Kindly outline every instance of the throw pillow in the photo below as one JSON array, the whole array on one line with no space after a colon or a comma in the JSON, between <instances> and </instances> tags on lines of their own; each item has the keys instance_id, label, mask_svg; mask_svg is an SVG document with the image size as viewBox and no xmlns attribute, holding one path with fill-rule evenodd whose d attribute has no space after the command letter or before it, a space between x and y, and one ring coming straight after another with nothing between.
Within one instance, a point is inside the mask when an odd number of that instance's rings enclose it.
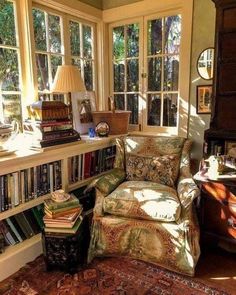
<instances>
[{"instance_id":1,"label":"throw pillow","mask_svg":"<svg viewBox=\"0 0 236 295\"><path fill-rule=\"evenodd\" d=\"M97 180L95 185L103 194L107 195L111 193L117 186L125 180L125 174L124 170L116 168L115 168L107 174L102 176Z\"/></svg>"},{"instance_id":2,"label":"throw pillow","mask_svg":"<svg viewBox=\"0 0 236 295\"><path fill-rule=\"evenodd\" d=\"M166 185L174 188L178 175L179 167L179 155L167 155L156 157L145 156L145 157L138 155L128 154L126 162L126 176L127 180L145 181L150 181Z\"/></svg>"}]
</instances>

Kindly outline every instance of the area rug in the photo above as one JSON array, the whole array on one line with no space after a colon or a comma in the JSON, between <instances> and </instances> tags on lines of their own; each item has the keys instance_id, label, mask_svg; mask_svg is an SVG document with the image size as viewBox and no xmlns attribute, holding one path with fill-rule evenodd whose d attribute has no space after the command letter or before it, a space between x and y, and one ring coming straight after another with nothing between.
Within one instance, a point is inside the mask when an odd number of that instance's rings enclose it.
<instances>
[{"instance_id":1,"label":"area rug","mask_svg":"<svg viewBox=\"0 0 236 295\"><path fill-rule=\"evenodd\" d=\"M34 261L28 264L14 275L0 283L0 294L3 295L87 295L200 295L204 294L219 295L229 295L225 292L208 286L191 278L168 271L151 264L127 258L104 258L96 259L89 265L72 275L58 271L46 272L42 255Z\"/></svg>"}]
</instances>

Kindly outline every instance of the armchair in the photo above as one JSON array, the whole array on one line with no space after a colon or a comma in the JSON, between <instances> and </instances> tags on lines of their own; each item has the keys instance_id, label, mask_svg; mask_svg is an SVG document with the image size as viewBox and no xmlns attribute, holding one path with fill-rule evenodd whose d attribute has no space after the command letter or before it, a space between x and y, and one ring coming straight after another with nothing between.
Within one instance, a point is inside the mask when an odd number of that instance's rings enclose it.
<instances>
[{"instance_id":1,"label":"armchair","mask_svg":"<svg viewBox=\"0 0 236 295\"><path fill-rule=\"evenodd\" d=\"M190 169L190 157L191 141L180 137L159 137L127 136L116 140L117 151L114 170L108 174L101 177L93 184L96 189L96 197L88 258L89 263L95 256L126 256L153 263L177 272L193 276L200 253L199 240L199 229L193 204L193 200L199 195L199 191L191 176Z\"/></svg>"}]
</instances>

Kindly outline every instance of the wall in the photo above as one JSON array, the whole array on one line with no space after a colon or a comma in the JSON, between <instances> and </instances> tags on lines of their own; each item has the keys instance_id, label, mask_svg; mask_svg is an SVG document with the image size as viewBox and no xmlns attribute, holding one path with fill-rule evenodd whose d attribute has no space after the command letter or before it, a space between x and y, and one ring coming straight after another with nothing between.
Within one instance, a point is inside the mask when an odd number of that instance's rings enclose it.
<instances>
[{"instance_id":1,"label":"wall","mask_svg":"<svg viewBox=\"0 0 236 295\"><path fill-rule=\"evenodd\" d=\"M199 55L205 48L210 47L214 47L215 21L215 8L214 3L210 0L194 0L193 24L192 41L191 68L190 91L190 108L189 131L189 137L194 140L194 149L193 154L194 158L199 159L202 157L202 147L204 135L204 130L209 128L210 115L206 114L200 114L202 115L196 113L196 85L203 85L212 84L212 80L202 80L198 74L196 65Z\"/></svg>"}]
</instances>

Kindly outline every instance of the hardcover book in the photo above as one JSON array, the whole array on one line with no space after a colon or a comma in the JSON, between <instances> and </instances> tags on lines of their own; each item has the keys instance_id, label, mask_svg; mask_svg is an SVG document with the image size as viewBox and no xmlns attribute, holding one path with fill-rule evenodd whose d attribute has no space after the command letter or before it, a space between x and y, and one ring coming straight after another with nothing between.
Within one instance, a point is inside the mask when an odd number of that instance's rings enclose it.
<instances>
[{"instance_id":1,"label":"hardcover book","mask_svg":"<svg viewBox=\"0 0 236 295\"><path fill-rule=\"evenodd\" d=\"M57 209L62 208L75 207L79 206L79 201L77 197L72 194L70 194L70 198L66 201L62 202L56 202L50 198L51 199L46 199L44 202L45 207L49 210L55 210L55 213Z\"/></svg>"},{"instance_id":2,"label":"hardcover book","mask_svg":"<svg viewBox=\"0 0 236 295\"><path fill-rule=\"evenodd\" d=\"M77 232L78 231L83 219L82 220L82 216L80 216L77 220L73 227L72 228L50 227L51 228L45 227L44 231L46 232L61 233L69 233L73 234Z\"/></svg>"},{"instance_id":3,"label":"hardcover book","mask_svg":"<svg viewBox=\"0 0 236 295\"><path fill-rule=\"evenodd\" d=\"M81 217L82 210L79 212L77 212L67 215L69 217L69 216L73 216L73 218L71 221L70 217L69 219L65 219L65 216L56 218L55 219L44 216L44 220L43 218L46 227L51 227L56 228L54 227L63 228L72 228L75 224L77 220L77 219Z\"/></svg>"},{"instance_id":4,"label":"hardcover book","mask_svg":"<svg viewBox=\"0 0 236 295\"><path fill-rule=\"evenodd\" d=\"M80 212L81 208L77 206L75 207L60 208L56 210L51 211L46 208L44 210L45 214L52 218L56 218L59 217L72 213L76 212Z\"/></svg>"}]
</instances>

